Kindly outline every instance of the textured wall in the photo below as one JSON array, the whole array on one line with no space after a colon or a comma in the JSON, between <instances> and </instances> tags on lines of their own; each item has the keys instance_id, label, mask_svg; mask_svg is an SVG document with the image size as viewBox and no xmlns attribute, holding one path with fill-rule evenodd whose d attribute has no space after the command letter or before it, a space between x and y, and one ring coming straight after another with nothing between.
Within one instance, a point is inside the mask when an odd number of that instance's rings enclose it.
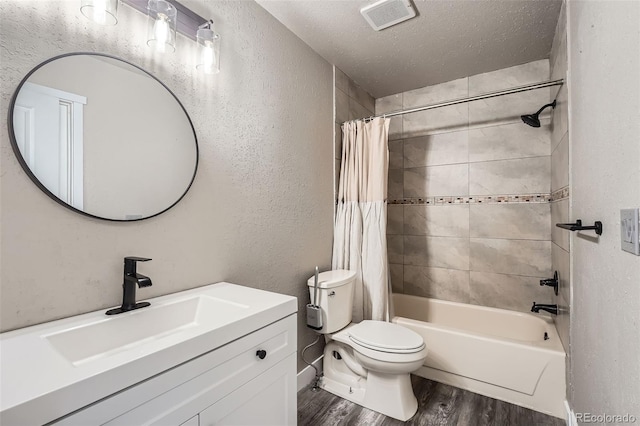
<instances>
[{"instance_id":1,"label":"textured wall","mask_svg":"<svg viewBox=\"0 0 640 426\"><path fill-rule=\"evenodd\" d=\"M523 124L519 115L534 112L548 101L548 88L393 117L390 128L390 152L388 226L388 239L392 285L395 292L529 312L532 302L552 303L553 291L539 286L538 281L551 273L550 188L550 130L548 114L538 129ZM549 73L549 61L543 60L376 99L376 113L412 108L547 80Z\"/></svg>"},{"instance_id":2,"label":"textured wall","mask_svg":"<svg viewBox=\"0 0 640 426\"><path fill-rule=\"evenodd\" d=\"M254 2L185 2L197 12L215 20L222 38L221 73L213 77L198 74L195 69L193 43L178 35L178 52L165 58L151 55L146 45L146 17L121 3L117 27L100 27L79 14L77 1L4 1L0 3L1 117L6 117L9 98L23 76L34 66L53 55L75 51L99 51L127 59L149 70L167 85L184 104L193 121L199 139L200 165L194 185L182 202L168 212L150 220L133 223L111 223L84 217L59 206L33 185L16 160L11 149L4 120L1 131L1 307L2 331L113 306L121 302L122 257L129 255L148 256L154 260L141 266L139 271L153 278L153 287L139 291L139 298L153 297L224 280L297 296L300 310L309 301L305 282L317 264L326 269L330 266L333 200L332 175L333 164L332 67ZM299 347L314 339L299 318Z\"/></svg>"},{"instance_id":3,"label":"textured wall","mask_svg":"<svg viewBox=\"0 0 640 426\"><path fill-rule=\"evenodd\" d=\"M555 318L556 327L566 353L566 371L567 398L571 389L570 321L571 286L570 273L570 232L556 227L556 223L567 223L571 222L570 205L569 162L568 104L566 14L566 4L563 3L550 56L550 79L565 79L565 84L559 88L551 88L551 100L555 99L557 103L552 115L551 128L551 190L553 195L551 205L552 265L552 270L558 272L560 287L555 303L559 306L558 314Z\"/></svg>"},{"instance_id":4,"label":"textured wall","mask_svg":"<svg viewBox=\"0 0 640 426\"><path fill-rule=\"evenodd\" d=\"M577 412L617 414L631 413L640 419L640 257L621 251L619 209L640 207L640 33L640 1L611 2L569 1L567 5L568 27L569 88L571 156L572 219L580 218L589 223L601 219L604 228L602 236L594 238L594 232L572 233L571 244L573 290L571 320L572 409Z\"/></svg>"}]
</instances>

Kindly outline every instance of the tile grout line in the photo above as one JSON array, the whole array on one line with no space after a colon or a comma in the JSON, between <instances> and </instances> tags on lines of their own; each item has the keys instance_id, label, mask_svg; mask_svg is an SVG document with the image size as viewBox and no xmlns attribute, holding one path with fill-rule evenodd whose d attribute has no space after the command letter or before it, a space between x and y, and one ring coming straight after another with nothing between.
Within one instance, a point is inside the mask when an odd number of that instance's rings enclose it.
<instances>
[{"instance_id":1,"label":"tile grout line","mask_svg":"<svg viewBox=\"0 0 640 426\"><path fill-rule=\"evenodd\" d=\"M418 234L385 234L388 236L417 237L444 239L470 240L495 240L512 241L516 241L547 242L554 242L550 239L530 238L532 239L522 238L508 238L500 237L478 236L454 236L446 235Z\"/></svg>"},{"instance_id":2,"label":"tile grout line","mask_svg":"<svg viewBox=\"0 0 640 426\"><path fill-rule=\"evenodd\" d=\"M449 166L468 164L492 163L499 162L511 161L520 160L526 160L542 158L549 158L550 160L551 155L532 155L534 156L518 157L514 158L494 159L488 160L472 161L452 163L447 163L428 165L424 165L409 167L403 167L404 170L424 168L431 168ZM395 142L400 140L389 141L391 142Z\"/></svg>"},{"instance_id":3,"label":"tile grout line","mask_svg":"<svg viewBox=\"0 0 640 426\"><path fill-rule=\"evenodd\" d=\"M471 194L471 162L469 138L470 120L470 103L467 103L467 126L466 130L467 144L467 194ZM472 295L471 286L471 228L472 223L471 213L471 209L469 206L468 217L468 227L469 235L467 236L469 251L469 255L468 260L469 268L467 272L467 276L468 290L467 298L471 301L471 293ZM470 79L471 78L467 77L467 96L469 96L470 90Z\"/></svg>"},{"instance_id":4,"label":"tile grout line","mask_svg":"<svg viewBox=\"0 0 640 426\"><path fill-rule=\"evenodd\" d=\"M404 267L416 268L427 269L434 269L446 271L468 272L470 276L471 273L482 274L491 274L508 276L512 276L537 279L543 278L547 278L547 275L539 275L539 276L514 273L510 273L490 271L475 270L470 268L468 269L460 269L449 267L434 266L424 265L404 264L394 263L396 265L401 265Z\"/></svg>"}]
</instances>

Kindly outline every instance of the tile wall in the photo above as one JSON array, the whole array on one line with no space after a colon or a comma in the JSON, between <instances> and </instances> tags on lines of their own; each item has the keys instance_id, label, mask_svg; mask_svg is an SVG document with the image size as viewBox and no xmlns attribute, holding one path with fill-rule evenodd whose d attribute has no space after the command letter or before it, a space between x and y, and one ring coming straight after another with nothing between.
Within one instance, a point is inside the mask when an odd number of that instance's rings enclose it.
<instances>
[{"instance_id":1,"label":"tile wall","mask_svg":"<svg viewBox=\"0 0 640 426\"><path fill-rule=\"evenodd\" d=\"M567 374L570 374L570 308L572 300L570 273L570 232L556 227L556 223L570 223L572 218L570 211L569 158L568 101L567 83L558 90L551 91L551 100L556 99L557 105L553 113L551 125L551 189L552 193L551 212L552 240L552 269L559 272L560 290L555 302L560 307L559 314L556 318L556 326L567 355ZM566 4L563 4L559 18L550 57L550 79L567 79L567 62ZM571 379L566 377L567 387L569 392Z\"/></svg>"},{"instance_id":2,"label":"tile wall","mask_svg":"<svg viewBox=\"0 0 640 426\"><path fill-rule=\"evenodd\" d=\"M334 153L335 170L334 185L336 197L339 178L342 150L342 137L341 124L347 121L367 117L374 115L375 105L375 99L367 92L361 88L343 72L334 66L335 76L334 82L335 86L335 112L334 116L335 120Z\"/></svg>"},{"instance_id":3,"label":"tile wall","mask_svg":"<svg viewBox=\"0 0 640 426\"><path fill-rule=\"evenodd\" d=\"M393 290L402 293L529 312L533 301L553 304L553 291L539 286L539 280L552 275L551 211L550 198L551 178L551 129L549 115L543 116L542 127L536 129L522 123L519 116L536 111L549 100L548 88L399 116L391 119L388 223L388 247ZM542 60L376 99L376 114L440 102L547 80L549 76L549 60Z\"/></svg>"}]
</instances>

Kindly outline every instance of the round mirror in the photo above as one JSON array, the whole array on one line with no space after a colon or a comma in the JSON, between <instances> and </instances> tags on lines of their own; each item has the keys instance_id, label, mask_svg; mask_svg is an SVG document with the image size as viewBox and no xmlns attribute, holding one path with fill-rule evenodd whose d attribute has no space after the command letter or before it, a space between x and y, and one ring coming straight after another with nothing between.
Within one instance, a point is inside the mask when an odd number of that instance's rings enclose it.
<instances>
[{"instance_id":1,"label":"round mirror","mask_svg":"<svg viewBox=\"0 0 640 426\"><path fill-rule=\"evenodd\" d=\"M175 205L187 192L195 177L198 160L198 147L194 129L186 110L175 96L163 83L141 68L118 58L96 53L74 53L55 57L37 66L21 82L12 99L9 114L9 131L14 151L24 169L37 186L59 203L85 215L115 221L141 220L160 214Z\"/></svg>"}]
</instances>

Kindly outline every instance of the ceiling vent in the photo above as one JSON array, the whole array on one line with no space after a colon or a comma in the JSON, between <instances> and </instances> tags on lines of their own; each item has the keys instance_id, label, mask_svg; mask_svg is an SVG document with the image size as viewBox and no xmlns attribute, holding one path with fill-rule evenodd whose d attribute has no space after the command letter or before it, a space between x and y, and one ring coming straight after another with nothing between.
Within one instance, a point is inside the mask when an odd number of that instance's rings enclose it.
<instances>
[{"instance_id":1,"label":"ceiling vent","mask_svg":"<svg viewBox=\"0 0 640 426\"><path fill-rule=\"evenodd\" d=\"M362 15L374 30L378 31L389 27L412 18L416 16L416 12L411 4L410 0L381 0L360 9Z\"/></svg>"}]
</instances>

